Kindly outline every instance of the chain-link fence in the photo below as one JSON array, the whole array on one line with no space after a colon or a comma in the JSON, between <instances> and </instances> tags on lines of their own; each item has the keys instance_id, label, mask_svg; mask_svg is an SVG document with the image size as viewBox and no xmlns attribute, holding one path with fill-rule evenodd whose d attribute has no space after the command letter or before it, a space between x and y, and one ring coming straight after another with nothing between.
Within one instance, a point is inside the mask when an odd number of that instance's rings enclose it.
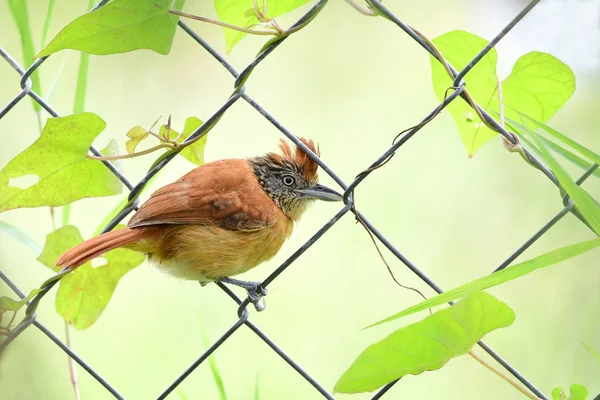
<instances>
[{"instance_id":1,"label":"chain-link fence","mask_svg":"<svg viewBox=\"0 0 600 400\"><path fill-rule=\"evenodd\" d=\"M558 180L538 159L519 143L518 138L506 130L492 118L466 94L464 77L496 44L538 4L539 0L532 1L461 71L457 71L443 59L431 45L429 41L402 21L382 4L374 0L369 2L370 8L363 8L352 1L348 3L363 13L377 13L406 33L425 50L447 66L454 76L454 82L443 102L423 118L422 122L397 137L392 146L352 181L348 185L327 165L312 152L246 92L244 83L253 69L285 41L285 37L271 43L241 72L236 71L223 57L186 24L180 20L178 26L226 69L234 77L234 93L214 114L186 140L190 141L205 135L231 106L239 100L245 101L272 124L285 136L304 150L344 190L344 205L339 212L299 248L268 277L260 285L265 288L294 263L296 259L317 241L328 230L346 214L353 213L372 234L376 238L408 268L436 292L442 293L443 289L409 260L354 206L353 190L376 169L381 166L424 126L434 118L452 101L467 101L483 117L484 121L504 138L508 149L518 149L525 158L555 184L559 186ZM238 320L172 383L156 398L161 399L166 397L215 351L244 325L248 327L325 398L335 399L328 391L279 347L250 320L248 309L249 299L241 299L222 283L217 283L222 290L229 295L237 307ZM39 59L25 71L10 54L0 47L0 56L11 65L21 78L20 85L22 89L0 112L1 119L18 103L28 96L32 98L54 117L60 116L45 100L32 90L30 75L44 64L47 57ZM175 154L159 162L138 184L132 184L108 161L103 162L124 184L130 191L129 198L136 201L124 210L105 228L104 232L111 230L129 214L137 208L137 196L147 182L173 158ZM115 397L121 399L125 397L44 325L32 318L30 323L41 331L84 369ZM492 272L498 271L507 267L569 212L575 212L573 201L565 195L563 199L564 207L549 221ZM480 341L478 345L504 368L510 374L541 399L548 399L527 377L484 342ZM329 0L320 0L291 27L293 29L309 22L323 9ZM0 270L0 277L21 299L26 295ZM373 395L372 399L383 398L397 380L386 385ZM599 167L594 163L576 182L579 186ZM101 156L100 152L93 147L89 149L94 155ZM109 1L103 0L94 9L101 7Z\"/></svg>"}]
</instances>

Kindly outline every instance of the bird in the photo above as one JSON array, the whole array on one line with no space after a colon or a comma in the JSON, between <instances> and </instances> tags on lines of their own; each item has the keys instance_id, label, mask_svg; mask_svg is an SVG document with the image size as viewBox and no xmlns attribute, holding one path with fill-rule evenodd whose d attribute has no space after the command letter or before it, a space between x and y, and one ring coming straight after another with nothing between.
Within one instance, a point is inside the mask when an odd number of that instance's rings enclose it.
<instances>
[{"instance_id":1,"label":"bird","mask_svg":"<svg viewBox=\"0 0 600 400\"><path fill-rule=\"evenodd\" d=\"M240 286L247 291L249 300L259 312L266 306L260 301L267 292L259 283L239 280L231 277L241 274L274 257L291 234L294 226L314 200L341 201L343 197L334 190L318 183L318 164L305 153L300 146L293 147L283 139L279 143L280 153L269 152L264 155L244 159L234 158L212 161L195 168L176 181L165 186L153 193L131 218L126 227L104 233L81 243L61 255L56 262L57 266L71 271L115 248L125 248L146 254L150 263L169 274L182 279L199 281L203 286L211 282L222 282ZM311 139L297 138L318 156L320 152Z\"/></svg>"}]
</instances>

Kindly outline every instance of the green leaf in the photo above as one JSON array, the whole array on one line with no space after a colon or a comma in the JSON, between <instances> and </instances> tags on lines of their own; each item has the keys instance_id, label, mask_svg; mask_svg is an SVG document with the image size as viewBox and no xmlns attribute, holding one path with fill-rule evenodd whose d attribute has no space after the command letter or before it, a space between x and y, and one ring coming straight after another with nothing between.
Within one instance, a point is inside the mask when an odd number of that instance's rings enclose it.
<instances>
[{"instance_id":1,"label":"green leaf","mask_svg":"<svg viewBox=\"0 0 600 400\"><path fill-rule=\"evenodd\" d=\"M224 383L221 375L218 368L214 354L210 355L208 359L213 378L214 381L218 389L221 400L227 400ZM199 312L196 313L196 314L200 323L201 338L205 347L211 347L205 330L202 325Z\"/></svg>"},{"instance_id":2,"label":"green leaf","mask_svg":"<svg viewBox=\"0 0 600 400\"><path fill-rule=\"evenodd\" d=\"M517 109L535 119L545 122L560 109L575 91L575 76L568 66L550 54L539 52L530 52L517 60L510 76L502 82L502 103L508 106L505 113L506 117L515 119ZM498 81L496 70L496 53L493 48L465 77L466 87L474 100L486 110L498 112L499 104L497 87ZM467 152L471 156L496 134L482 123L467 102L457 100L448 105L448 109L455 121ZM489 41L464 31L452 31L432 40L447 60L460 72ZM452 80L442 66L434 57L430 56L432 67L432 79L436 95L441 101L448 87L452 86Z\"/></svg>"},{"instance_id":3,"label":"green leaf","mask_svg":"<svg viewBox=\"0 0 600 400\"><path fill-rule=\"evenodd\" d=\"M139 143L147 138L149 134L147 130L140 126L135 126L127 132L126 136L130 138L126 143L126 149L129 155L130 154L134 153L136 148Z\"/></svg>"},{"instance_id":4,"label":"green leaf","mask_svg":"<svg viewBox=\"0 0 600 400\"><path fill-rule=\"evenodd\" d=\"M207 138L207 134L197 141L183 149L179 154L191 162L196 165L200 165L204 164L204 151ZM175 140L179 143L183 142L192 133L204 123L201 120L195 117L188 117L185 122L184 129L181 135L175 130L171 129L169 136L169 140ZM167 129L166 125L162 125L159 131L159 135L164 137L166 135Z\"/></svg>"},{"instance_id":5,"label":"green leaf","mask_svg":"<svg viewBox=\"0 0 600 400\"><path fill-rule=\"evenodd\" d=\"M409 374L414 375L441 368L452 358L468 353L472 346L486 334L493 330L511 325L515 317L512 309L492 296L482 292L470 292L452 307L437 312L420 321L402 328L396 331L383 340L371 345L364 350L336 383L334 391L340 393L354 393L372 391L386 384Z\"/></svg>"},{"instance_id":6,"label":"green leaf","mask_svg":"<svg viewBox=\"0 0 600 400\"><path fill-rule=\"evenodd\" d=\"M544 157L544 158L556 176L560 184L569 195L574 202L577 209L582 215L596 234L600 235L600 208L596 205L594 201L585 190L575 183L569 175L560 165L552 155L546 148L539 136L532 130L528 130L529 134Z\"/></svg>"},{"instance_id":7,"label":"green leaf","mask_svg":"<svg viewBox=\"0 0 600 400\"><path fill-rule=\"evenodd\" d=\"M55 0L49 0L48 2L48 6L44 23L43 32L42 30L41 47L42 47L46 44L46 40L49 30L49 29L52 13L54 9L55 4ZM33 55L32 53L32 57L33 59ZM22 2L25 3L25 1Z\"/></svg>"},{"instance_id":8,"label":"green leaf","mask_svg":"<svg viewBox=\"0 0 600 400\"><path fill-rule=\"evenodd\" d=\"M459 298L469 291L477 291L487 289L518 278L534 271L563 261L593 249L600 246L600 238L589 240L554 250L529 260L467 283L435 296L369 326L367 328L382 324L405 316L450 302Z\"/></svg>"},{"instance_id":9,"label":"green leaf","mask_svg":"<svg viewBox=\"0 0 600 400\"><path fill-rule=\"evenodd\" d=\"M505 108L505 117L518 120L517 116L519 113L527 115L533 119L546 122L562 107L575 91L575 77L571 69L561 61L550 54L534 51L524 55L517 60L510 75L502 83L502 102L509 107ZM494 101L491 105L492 110L498 110L498 102Z\"/></svg>"},{"instance_id":10,"label":"green leaf","mask_svg":"<svg viewBox=\"0 0 600 400\"><path fill-rule=\"evenodd\" d=\"M17 27L21 41L24 65L26 70L35 60L34 59L35 52L28 11L28 6L26 1L22 0L8 0L8 4L13 18L17 26ZM41 85L38 71L34 71L30 78L32 85L32 90L41 95ZM32 99L33 108L36 112L41 110L41 106L36 101Z\"/></svg>"},{"instance_id":11,"label":"green leaf","mask_svg":"<svg viewBox=\"0 0 600 400\"><path fill-rule=\"evenodd\" d=\"M102 7L79 17L62 29L58 35L35 57L43 57L64 49L72 49L99 55L122 53L140 49L149 49L161 54L166 54L170 52L178 20L178 16L168 13L169 8L180 11L183 6L185 0L115 0Z\"/></svg>"},{"instance_id":12,"label":"green leaf","mask_svg":"<svg viewBox=\"0 0 600 400\"><path fill-rule=\"evenodd\" d=\"M3 221L0 221L0 232L5 233L10 236L22 243L31 249L36 255L40 253L41 249L39 245L28 235L24 232L17 228Z\"/></svg>"},{"instance_id":13,"label":"green leaf","mask_svg":"<svg viewBox=\"0 0 600 400\"><path fill-rule=\"evenodd\" d=\"M37 294L42 290L40 289L33 289L27 297L21 300L14 300L8 297L4 296L0 297L0 321L4 312L9 311L17 312L23 306Z\"/></svg>"},{"instance_id":14,"label":"green leaf","mask_svg":"<svg viewBox=\"0 0 600 400\"><path fill-rule=\"evenodd\" d=\"M526 114L516 109L510 108L517 115L516 118L521 117L530 122L535 126L532 130L539 127L555 138L578 152L596 164L600 164L600 155L591 150L572 139L546 124L533 118ZM508 120L512 121L524 130L523 124L519 124L510 119Z\"/></svg>"},{"instance_id":15,"label":"green leaf","mask_svg":"<svg viewBox=\"0 0 600 400\"><path fill-rule=\"evenodd\" d=\"M255 381L254 400L260 400L260 392L259 377L258 373L256 374Z\"/></svg>"},{"instance_id":16,"label":"green leaf","mask_svg":"<svg viewBox=\"0 0 600 400\"><path fill-rule=\"evenodd\" d=\"M539 138L548 149L564 158L571 163L584 171L591 167L592 163L583 159L579 156L562 146L540 135ZM540 151L526 138L524 133L522 132L525 128L521 125L510 119L506 119L507 125L511 128L513 132L517 134L521 142L540 159L544 158ZM596 177L600 177L600 170L597 169L591 174Z\"/></svg>"},{"instance_id":17,"label":"green leaf","mask_svg":"<svg viewBox=\"0 0 600 400\"><path fill-rule=\"evenodd\" d=\"M576 384L572 384L570 387L571 394L567 397L562 388L556 387L558 388L553 389L552 394L552 400L584 400L588 397L588 392L587 388L582 385Z\"/></svg>"},{"instance_id":18,"label":"green leaf","mask_svg":"<svg viewBox=\"0 0 600 400\"><path fill-rule=\"evenodd\" d=\"M110 196L121 192L122 184L101 162L87 158L88 150L94 139L105 127L104 121L93 113L81 113L65 117L49 119L40 137L29 147L10 161L0 173L0 212L22 207L59 206L87 197ZM26 188L18 188L12 179L30 177L38 181Z\"/></svg>"},{"instance_id":19,"label":"green leaf","mask_svg":"<svg viewBox=\"0 0 600 400\"><path fill-rule=\"evenodd\" d=\"M257 17L253 7L253 0L214 0L214 5L220 21L243 28L250 28L254 25L262 23ZM269 19L275 18L281 15L289 12L309 2L311 0L268 0L266 3L266 11L265 16ZM247 35L246 33L223 27L225 36L227 53L229 53L236 44ZM258 10L263 11L264 0L257 0Z\"/></svg>"},{"instance_id":20,"label":"green leaf","mask_svg":"<svg viewBox=\"0 0 600 400\"><path fill-rule=\"evenodd\" d=\"M106 253L103 257L107 264L96 267L92 266L93 260L79 267L73 272L62 278L56 299L56 308L58 313L71 325L78 329L85 329L92 325L99 317L107 305L120 279L128 272L143 262L145 257L141 254L128 249L116 249ZM78 229L71 225L67 225L47 235L46 243L42 253L38 258L40 262L57 272L61 269L55 265L56 259L66 251L83 241Z\"/></svg>"},{"instance_id":21,"label":"green leaf","mask_svg":"<svg viewBox=\"0 0 600 400\"><path fill-rule=\"evenodd\" d=\"M467 103L461 99L457 99L446 106L452 116L458 128L461 139L469 156L471 156L480 148L497 134L482 123L477 115ZM487 40L466 31L454 30L436 38L432 41L450 64L460 71L488 44ZM494 48L465 75L466 87L473 98L484 108L488 106L497 88L498 82L496 71L497 54ZM443 100L446 90L453 85L453 80L449 76L442 65L431 55L432 79L435 92L439 100Z\"/></svg>"},{"instance_id":22,"label":"green leaf","mask_svg":"<svg viewBox=\"0 0 600 400\"><path fill-rule=\"evenodd\" d=\"M600 352L597 351L588 344L584 342L581 342L582 344L591 356L592 355L600 364Z\"/></svg>"}]
</instances>

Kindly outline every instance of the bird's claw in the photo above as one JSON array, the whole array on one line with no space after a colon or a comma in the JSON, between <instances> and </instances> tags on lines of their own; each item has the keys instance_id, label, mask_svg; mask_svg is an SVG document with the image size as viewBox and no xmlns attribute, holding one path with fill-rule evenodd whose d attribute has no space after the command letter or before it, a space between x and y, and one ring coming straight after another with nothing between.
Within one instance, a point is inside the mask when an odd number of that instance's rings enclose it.
<instances>
[{"instance_id":1,"label":"bird's claw","mask_svg":"<svg viewBox=\"0 0 600 400\"><path fill-rule=\"evenodd\" d=\"M266 307L266 304L264 300L264 296L266 296L268 292L267 289L262 286L260 282L252 282L239 280L232 278L228 277L220 278L220 281L226 283L238 286L243 288L247 290L248 296L248 301L253 304L257 312L263 311Z\"/></svg>"},{"instance_id":2,"label":"bird's claw","mask_svg":"<svg viewBox=\"0 0 600 400\"><path fill-rule=\"evenodd\" d=\"M266 303L264 299L268 292L266 288L262 287L258 282L255 287L247 289L248 297L249 302L253 304L257 312L263 311L266 307Z\"/></svg>"}]
</instances>

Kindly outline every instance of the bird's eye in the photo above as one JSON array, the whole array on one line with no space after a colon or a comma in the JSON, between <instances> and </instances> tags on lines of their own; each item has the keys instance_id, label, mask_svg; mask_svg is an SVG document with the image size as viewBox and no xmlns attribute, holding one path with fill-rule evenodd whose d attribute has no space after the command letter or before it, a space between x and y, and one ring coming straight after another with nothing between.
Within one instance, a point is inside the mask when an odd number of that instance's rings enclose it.
<instances>
[{"instance_id":1,"label":"bird's eye","mask_svg":"<svg viewBox=\"0 0 600 400\"><path fill-rule=\"evenodd\" d=\"M284 175L282 179L283 183L287 186L291 186L295 183L295 179L293 176L289 175Z\"/></svg>"}]
</instances>

